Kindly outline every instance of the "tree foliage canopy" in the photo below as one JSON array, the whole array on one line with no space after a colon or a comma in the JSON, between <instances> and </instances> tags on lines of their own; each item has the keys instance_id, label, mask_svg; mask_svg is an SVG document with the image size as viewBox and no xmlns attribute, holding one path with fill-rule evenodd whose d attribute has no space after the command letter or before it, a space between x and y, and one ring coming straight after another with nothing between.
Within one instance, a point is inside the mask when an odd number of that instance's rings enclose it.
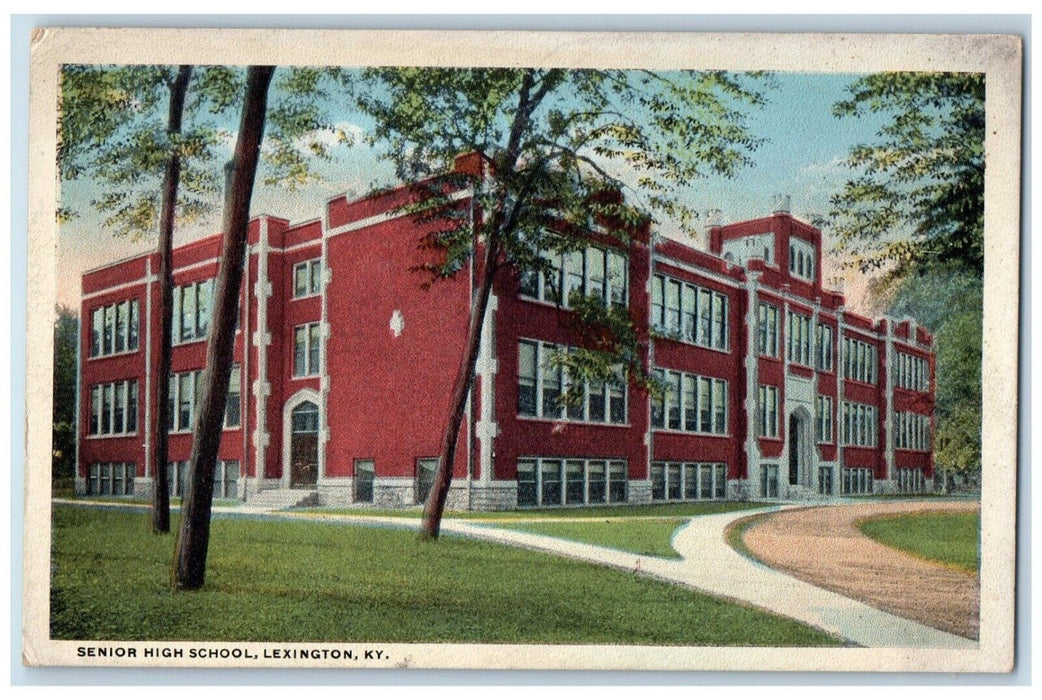
<instances>
[{"instance_id":1,"label":"tree foliage canopy","mask_svg":"<svg viewBox=\"0 0 1042 700\"><path fill-rule=\"evenodd\" d=\"M985 96L984 75L969 73L881 73L860 78L850 87L851 98L837 103L833 111L838 117L859 117L871 112L890 116L888 123L880 130L875 141L853 148L846 163L856 174L832 200L832 217L840 248L849 254L850 263L865 271L884 268L897 276L933 263L959 261L979 273L983 271L983 251Z\"/></svg>"},{"instance_id":2,"label":"tree foliage canopy","mask_svg":"<svg viewBox=\"0 0 1042 700\"><path fill-rule=\"evenodd\" d=\"M939 466L960 471L979 469L981 442L981 383L985 112L984 75L964 73L883 73L860 78L850 86L851 98L834 105L837 116L859 117L871 112L887 115L888 121L874 142L853 147L846 163L857 173L832 200L835 233L849 263L865 271L881 269L887 273L877 291L885 294L889 315L912 317L934 333L936 353L936 456Z\"/></svg>"},{"instance_id":3,"label":"tree foliage canopy","mask_svg":"<svg viewBox=\"0 0 1042 700\"><path fill-rule=\"evenodd\" d=\"M245 69L223 66L200 66L193 71L182 133L172 138L167 132L167 108L170 90L177 73L177 66L120 66L70 65L63 67L59 116L58 172L62 182L92 177L100 187L90 205L107 216L103 225L120 235L141 236L155 231L161 205L161 184L170 153L175 149L181 156L180 185L178 189L177 215L181 222L191 222L211 210L217 203L223 183L222 166L234 136L227 131L224 115L241 104ZM269 129L264 148L264 183L293 189L315 180L312 160L330 158L324 134L332 133L337 141L346 142L349 135L335 130L322 106L329 90L345 78L339 69L301 68L281 70L269 116ZM65 221L79 214L65 207L58 213Z\"/></svg>"},{"instance_id":4,"label":"tree foliage canopy","mask_svg":"<svg viewBox=\"0 0 1042 700\"><path fill-rule=\"evenodd\" d=\"M52 426L52 472L54 477L71 478L75 472L77 362L76 354L79 327L77 311L60 305L56 310L53 333L54 345Z\"/></svg>"},{"instance_id":5,"label":"tree foliage canopy","mask_svg":"<svg viewBox=\"0 0 1042 700\"><path fill-rule=\"evenodd\" d=\"M376 120L372 141L385 143L399 178L408 183L449 169L457 155L479 153L491 177L478 178L459 175L437 178L437 188L448 179L475 188L475 203L486 215L475 222L476 230L460 225L470 212L457 212L455 220L441 208L435 214L445 222L427 242L445 253L440 263L427 269L435 278L453 276L471 260L480 239L493 247L495 266L550 272L549 254L569 253L586 247L593 224L626 245L636 227L657 216L668 216L690 231L698 214L674 197L677 189L710 173L732 176L748 162L759 141L746 126L745 110L763 103L753 77L714 72L662 73L620 70L382 68L366 70L357 99L361 109ZM623 346L635 340L618 317L577 302L569 305L582 312L584 323L616 336L615 341L559 359L580 376L607 373L620 359L635 371L637 354Z\"/></svg>"}]
</instances>

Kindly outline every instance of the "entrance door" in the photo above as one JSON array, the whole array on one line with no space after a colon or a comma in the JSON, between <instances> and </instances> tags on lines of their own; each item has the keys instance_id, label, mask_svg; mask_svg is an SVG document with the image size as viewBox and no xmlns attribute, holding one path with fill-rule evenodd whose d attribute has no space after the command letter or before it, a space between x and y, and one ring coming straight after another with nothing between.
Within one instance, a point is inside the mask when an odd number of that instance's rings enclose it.
<instances>
[{"instance_id":1,"label":"entrance door","mask_svg":"<svg viewBox=\"0 0 1042 700\"><path fill-rule=\"evenodd\" d=\"M794 485L799 484L800 472L800 454L803 446L800 443L800 421L795 415L791 415L789 421L788 441L789 447L789 484Z\"/></svg>"},{"instance_id":2,"label":"entrance door","mask_svg":"<svg viewBox=\"0 0 1042 700\"><path fill-rule=\"evenodd\" d=\"M305 400L292 411L291 418L292 432L290 450L291 471L290 476L290 488L305 488L317 484L318 462L318 406L312 402Z\"/></svg>"}]
</instances>

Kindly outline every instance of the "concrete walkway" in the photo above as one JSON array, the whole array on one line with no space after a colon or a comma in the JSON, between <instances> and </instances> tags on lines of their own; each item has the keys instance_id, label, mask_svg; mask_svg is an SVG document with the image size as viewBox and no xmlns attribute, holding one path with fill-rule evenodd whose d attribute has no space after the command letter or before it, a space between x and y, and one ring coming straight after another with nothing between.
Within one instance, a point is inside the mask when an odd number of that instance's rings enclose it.
<instances>
[{"instance_id":1,"label":"concrete walkway","mask_svg":"<svg viewBox=\"0 0 1042 700\"><path fill-rule=\"evenodd\" d=\"M509 530L491 522L447 519L442 522L442 532L547 553L633 572L670 582L776 613L834 634L855 644L866 647L974 649L977 643L877 609L860 602L804 582L754 561L735 551L726 541L727 528L735 521L753 515L771 512L778 508L762 508L694 517L674 535L673 547L682 557L681 561L643 555L531 533ZM418 530L420 519L356 514L322 514L303 511L274 511L246 506L213 508L215 513L245 515L326 522L372 524Z\"/></svg>"},{"instance_id":2,"label":"concrete walkway","mask_svg":"<svg viewBox=\"0 0 1042 700\"><path fill-rule=\"evenodd\" d=\"M454 519L443 520L442 532L553 554L642 574L770 611L826 631L861 646L907 648L977 648L977 642L937 630L799 580L754 561L735 551L726 541L726 531L733 522L751 515L771 512L774 508L767 508L694 517L674 536L673 547L684 558L680 561L648 556L531 533L502 529L510 525ZM299 514L284 512L279 516L335 521L363 521L416 529L420 521L412 519L381 517Z\"/></svg>"}]
</instances>

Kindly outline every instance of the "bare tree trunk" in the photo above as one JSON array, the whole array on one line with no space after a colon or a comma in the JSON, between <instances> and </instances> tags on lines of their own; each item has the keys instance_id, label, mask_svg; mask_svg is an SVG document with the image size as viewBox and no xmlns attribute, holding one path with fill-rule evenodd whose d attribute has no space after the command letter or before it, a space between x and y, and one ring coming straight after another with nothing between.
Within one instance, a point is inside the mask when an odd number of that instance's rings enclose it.
<instances>
[{"instance_id":1,"label":"bare tree trunk","mask_svg":"<svg viewBox=\"0 0 1042 700\"><path fill-rule=\"evenodd\" d=\"M467 400L475 374L475 369L480 347L482 329L493 284L495 269L495 246L490 242L486 242L485 258L479 287L473 304L464 351L464 359L454 384L449 419L442 437L438 465L431 491L425 503L419 538L426 540L438 538L445 504L452 477L452 473L458 439L466 408Z\"/></svg>"},{"instance_id":2,"label":"bare tree trunk","mask_svg":"<svg viewBox=\"0 0 1042 700\"><path fill-rule=\"evenodd\" d=\"M243 275L250 206L265 123L267 96L274 66L252 66L248 69L246 90L235 153L226 187L222 247L215 293L215 311L208 338L205 380L198 412L189 469L189 482L182 509L182 519L175 554L175 584L178 589L199 589L204 584L213 491L213 478L222 432L234 346L237 304Z\"/></svg>"},{"instance_id":3,"label":"bare tree trunk","mask_svg":"<svg viewBox=\"0 0 1042 700\"><path fill-rule=\"evenodd\" d=\"M170 529L170 499L167 473L168 467L169 387L172 347L172 306L173 288L172 265L172 246L174 222L181 167L180 151L175 147L171 151L164 176L158 246L160 291L159 298L159 313L161 328L158 359L155 422L145 428L152 431L153 497L151 528L156 533L168 533ZM167 133L171 138L181 134L186 93L192 70L191 66L181 65L171 88Z\"/></svg>"}]
</instances>

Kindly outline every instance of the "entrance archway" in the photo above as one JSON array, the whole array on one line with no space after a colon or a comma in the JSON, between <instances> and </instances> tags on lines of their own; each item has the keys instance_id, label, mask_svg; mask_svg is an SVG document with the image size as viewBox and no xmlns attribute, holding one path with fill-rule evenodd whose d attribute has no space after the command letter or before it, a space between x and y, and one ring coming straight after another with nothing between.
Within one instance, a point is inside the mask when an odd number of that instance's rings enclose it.
<instances>
[{"instance_id":1,"label":"entrance archway","mask_svg":"<svg viewBox=\"0 0 1042 700\"><path fill-rule=\"evenodd\" d=\"M790 415L787 435L789 471L789 485L811 486L811 452L812 444L810 415L804 409L799 408Z\"/></svg>"},{"instance_id":2,"label":"entrance archway","mask_svg":"<svg viewBox=\"0 0 1042 700\"><path fill-rule=\"evenodd\" d=\"M317 484L318 470L318 442L319 408L314 402L306 400L297 405L291 412L290 420L291 428L289 457L290 473L289 487L294 488L307 488Z\"/></svg>"}]
</instances>

